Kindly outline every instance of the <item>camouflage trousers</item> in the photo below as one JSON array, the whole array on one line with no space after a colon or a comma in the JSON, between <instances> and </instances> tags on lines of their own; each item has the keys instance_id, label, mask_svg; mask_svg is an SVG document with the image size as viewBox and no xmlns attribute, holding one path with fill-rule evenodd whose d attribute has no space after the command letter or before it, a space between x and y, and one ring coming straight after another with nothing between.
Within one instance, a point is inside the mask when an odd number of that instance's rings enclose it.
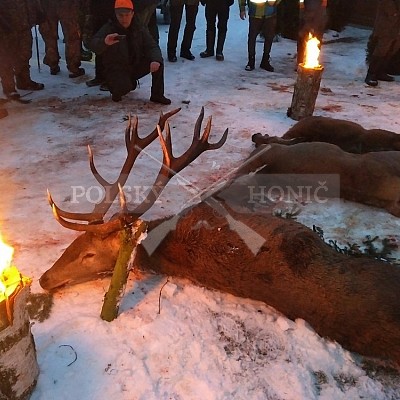
<instances>
[{"instance_id":1,"label":"camouflage trousers","mask_svg":"<svg viewBox=\"0 0 400 400\"><path fill-rule=\"evenodd\" d=\"M47 16L46 21L39 25L39 30L43 38L45 45L45 56L43 62L51 68L57 67L59 63L60 57L58 46L58 24L60 22L65 42L65 58L68 70L73 71L77 70L81 64L81 33L79 23L79 9L68 2L61 1L51 2L51 6L45 11Z\"/></svg>"},{"instance_id":2,"label":"camouflage trousers","mask_svg":"<svg viewBox=\"0 0 400 400\"><path fill-rule=\"evenodd\" d=\"M15 91L15 82L14 78L17 76L29 76L29 62L32 56L32 34L30 29L29 29L17 32L14 32L4 35L0 39L0 76L3 89L4 92L10 92Z\"/></svg>"}]
</instances>

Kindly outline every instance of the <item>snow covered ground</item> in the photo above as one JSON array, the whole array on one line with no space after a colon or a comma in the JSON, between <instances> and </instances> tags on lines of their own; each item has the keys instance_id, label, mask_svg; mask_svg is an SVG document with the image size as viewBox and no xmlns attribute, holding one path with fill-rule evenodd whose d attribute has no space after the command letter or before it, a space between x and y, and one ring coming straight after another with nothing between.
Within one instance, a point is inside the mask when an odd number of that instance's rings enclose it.
<instances>
[{"instance_id":1,"label":"snow covered ground","mask_svg":"<svg viewBox=\"0 0 400 400\"><path fill-rule=\"evenodd\" d=\"M99 315L109 279L68 287L56 293L50 317L43 322L33 321L33 330L41 373L32 400L98 400L107 399L130 400L215 400L297 400L400 399L400 378L382 368L361 368L358 356L319 336L302 320L291 321L265 304L203 289L182 280L170 278L159 276L140 277L131 274L118 319L110 323L100 320ZM180 155L190 143L195 121L202 107L213 117L212 140L217 141L225 129L229 127L229 137L222 149L204 154L181 173L188 183L173 179L161 197L158 205L148 212L149 218L176 213L191 196L191 189L203 189L239 165L252 150L251 135L258 132L281 136L296 122L285 116L291 102L295 78L295 42L283 38L273 44L272 55L273 74L259 69L246 73L248 22L239 19L237 6L232 6L224 62L198 58L205 42L203 8L199 13L192 51L197 56L195 62L179 59L176 64L166 63L166 95L173 100L169 107L148 103L150 77L142 79L139 88L114 104L108 93L86 87L85 81L93 76L94 62L85 62L86 76L69 80L63 57L59 76L51 76L46 65L39 72L34 57L31 62L32 77L46 86L41 92L27 94L31 104L7 103L8 117L0 121L0 224L3 235L15 248L15 263L24 274L33 278L32 293L42 293L38 280L78 234L63 228L54 220L46 199L46 188L50 189L57 203L71 211L85 211L91 204L71 204L72 186L96 184L88 168L86 145L91 144L100 171L110 180L116 177L125 155L123 133L127 114L139 115L139 131L143 136L154 129L160 112L183 107L171 121L175 153ZM364 85L366 69L364 62L368 30L349 27L337 37L335 32L327 32L320 59L325 68L314 114L352 120L368 128L381 128L400 132L398 115L400 84L381 82L377 89ZM366 235L393 238L398 244L400 220L380 209L334 200L327 204L305 206L297 220L309 226L315 224L323 228L326 239L361 243ZM151 183L159 166L146 157L136 164L130 185ZM165 56L167 25L160 25L160 44ZM149 148L152 155L159 157L160 153L156 143ZM262 43L258 43L257 64L261 60Z\"/></svg>"}]
</instances>

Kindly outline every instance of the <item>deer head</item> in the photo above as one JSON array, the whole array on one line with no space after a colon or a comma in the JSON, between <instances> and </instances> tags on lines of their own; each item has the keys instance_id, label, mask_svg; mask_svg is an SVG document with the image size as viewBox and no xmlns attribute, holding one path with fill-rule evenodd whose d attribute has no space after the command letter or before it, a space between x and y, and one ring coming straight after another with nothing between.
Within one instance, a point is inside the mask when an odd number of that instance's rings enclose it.
<instances>
[{"instance_id":1,"label":"deer head","mask_svg":"<svg viewBox=\"0 0 400 400\"><path fill-rule=\"evenodd\" d=\"M138 117L129 118L125 134L125 140L127 151L127 157L115 182L109 183L101 176L95 167L93 154L89 146L89 156L90 168L95 178L103 188L105 193L103 199L97 203L91 213L73 213L59 209L48 192L48 200L57 221L66 228L85 232L74 240L52 267L44 273L40 279L41 286L47 290L53 290L66 284L73 284L91 280L112 272L119 249L118 233L124 226L133 224L143 214L151 208L171 178L187 166L205 151L218 149L226 142L228 132L227 128L218 143L208 143L211 130L211 116L208 120L202 135L200 133L204 116L203 107L195 125L192 142L189 148L179 157L173 157L171 134L167 119L181 110L179 108L164 115L161 114L157 127L146 137L140 138L138 134ZM154 141L158 136L163 154L163 158L159 172L151 189L143 201L130 210L126 203L123 188L135 162L141 151ZM118 194L120 198L121 211L106 222L105 217ZM162 134L165 127L165 138Z\"/></svg>"}]
</instances>

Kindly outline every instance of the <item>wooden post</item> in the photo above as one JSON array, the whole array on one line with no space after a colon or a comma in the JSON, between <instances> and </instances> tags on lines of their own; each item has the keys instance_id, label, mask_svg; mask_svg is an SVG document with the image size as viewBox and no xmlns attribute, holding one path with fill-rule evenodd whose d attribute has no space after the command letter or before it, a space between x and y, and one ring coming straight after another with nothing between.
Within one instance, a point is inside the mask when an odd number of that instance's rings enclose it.
<instances>
[{"instance_id":1,"label":"wooden post","mask_svg":"<svg viewBox=\"0 0 400 400\"><path fill-rule=\"evenodd\" d=\"M23 400L28 399L36 384L39 373L39 369L36 357L36 350L34 340L31 332L29 316L26 305L28 296L30 292L30 286L27 284L16 293L11 304L12 310L12 319L9 324L5 323L6 319L4 314L10 315L9 311L3 309L1 313L3 323L0 332L0 399L4 399ZM6 300L0 303L5 304Z\"/></svg>"},{"instance_id":2,"label":"wooden post","mask_svg":"<svg viewBox=\"0 0 400 400\"><path fill-rule=\"evenodd\" d=\"M314 68L304 68L304 64L298 64L297 79L294 87L294 91L291 105L286 114L291 118L297 121L305 117L313 115L317 96L319 91L322 75L324 68L321 66Z\"/></svg>"},{"instance_id":3,"label":"wooden post","mask_svg":"<svg viewBox=\"0 0 400 400\"><path fill-rule=\"evenodd\" d=\"M127 280L129 272L129 264L132 254L135 250L139 237L147 228L147 223L138 219L134 227L126 226L120 233L120 248L117 260L114 269L110 285L108 291L105 296L100 316L104 320L110 322L114 320L118 315L119 306Z\"/></svg>"}]
</instances>

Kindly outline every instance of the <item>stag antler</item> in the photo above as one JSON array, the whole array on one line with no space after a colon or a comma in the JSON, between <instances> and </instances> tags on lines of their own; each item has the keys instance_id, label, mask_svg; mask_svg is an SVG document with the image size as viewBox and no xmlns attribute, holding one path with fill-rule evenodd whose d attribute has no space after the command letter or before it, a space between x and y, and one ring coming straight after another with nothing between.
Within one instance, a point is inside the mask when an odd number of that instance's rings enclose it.
<instances>
[{"instance_id":1,"label":"stag antler","mask_svg":"<svg viewBox=\"0 0 400 400\"><path fill-rule=\"evenodd\" d=\"M192 142L188 150L178 158L174 157L172 153L172 145L170 128L167 119L181 110L179 108L159 117L159 123L154 131L143 139L139 137L137 132L138 124L138 117L130 118L125 133L125 138L127 150L127 157L117 179L114 183L107 182L98 172L94 165L93 154L89 146L90 166L92 173L105 190L105 194L102 200L96 204L91 213L73 213L64 211L57 206L48 191L48 200L52 208L54 216L61 225L67 228L79 231L87 231L102 234L106 234L122 228L123 224L130 223L136 220L153 205L171 178L187 166L205 151L219 149L227 140L228 128L217 143L208 143L211 127L212 117L209 118L201 136L200 132L204 115L204 108L203 106L196 122ZM132 210L128 209L122 189L137 158L141 151L153 141L158 135L163 154L161 167L152 188L144 200ZM118 218L105 222L104 217L119 193L120 194L121 210ZM73 222L68 220L85 221L88 223ZM166 133L164 138L162 132L164 128Z\"/></svg>"}]
</instances>

